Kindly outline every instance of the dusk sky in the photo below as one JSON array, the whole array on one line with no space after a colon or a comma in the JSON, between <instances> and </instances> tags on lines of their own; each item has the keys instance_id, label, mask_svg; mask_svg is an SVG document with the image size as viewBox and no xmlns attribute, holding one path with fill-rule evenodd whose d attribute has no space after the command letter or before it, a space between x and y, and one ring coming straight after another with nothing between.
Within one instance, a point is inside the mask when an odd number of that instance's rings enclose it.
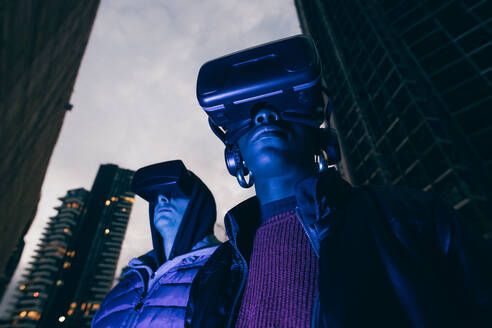
<instances>
[{"instance_id":1,"label":"dusk sky","mask_svg":"<svg viewBox=\"0 0 492 328\"><path fill-rule=\"evenodd\" d=\"M138 0L102 0L101 4L78 76L71 102L74 107L67 114L45 178L37 214L29 232L25 238L26 245L21 261L0 309L4 310L25 269L49 217L56 214L54 207L61 203L57 198L63 196L67 190L82 187L90 190L100 164L113 163L123 168L134 170L153 163L176 159L180 159L209 186L215 197L218 208L218 223L215 230L219 238L224 238L222 223L226 210L253 194L253 189L243 190L227 172L223 158L224 146L209 129L206 116L196 101L195 88L198 70L205 61L258 44L301 33L293 0ZM147 203L137 196L131 215L116 273L133 257L140 255L151 248Z\"/></svg>"}]
</instances>

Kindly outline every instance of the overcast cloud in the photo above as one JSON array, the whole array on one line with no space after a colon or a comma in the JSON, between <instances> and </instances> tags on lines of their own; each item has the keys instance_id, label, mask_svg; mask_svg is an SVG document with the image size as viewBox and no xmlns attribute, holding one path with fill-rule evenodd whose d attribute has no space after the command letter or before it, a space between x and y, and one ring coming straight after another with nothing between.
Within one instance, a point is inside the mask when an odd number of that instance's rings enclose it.
<instances>
[{"instance_id":1,"label":"overcast cloud","mask_svg":"<svg viewBox=\"0 0 492 328\"><path fill-rule=\"evenodd\" d=\"M114 163L121 167L135 170L148 164L181 158L187 167L198 175L211 189L218 205L218 222L215 233L223 239L223 216L227 209L252 195L253 191L240 188L233 177L228 174L223 159L224 147L209 129L206 119L195 98L195 84L199 68L205 62L228 53L280 38L301 33L293 0L102 0L71 100L74 107L66 116L63 127L46 175L36 218L26 238L26 248L13 280L16 286L25 269L48 218L57 212L52 208L60 204L57 198L63 196L67 190L82 187L90 189L100 163ZM117 270L117 274L130 259L150 250L151 244L146 202L137 197L130 219ZM11 285L6 300L13 293Z\"/></svg>"}]
</instances>

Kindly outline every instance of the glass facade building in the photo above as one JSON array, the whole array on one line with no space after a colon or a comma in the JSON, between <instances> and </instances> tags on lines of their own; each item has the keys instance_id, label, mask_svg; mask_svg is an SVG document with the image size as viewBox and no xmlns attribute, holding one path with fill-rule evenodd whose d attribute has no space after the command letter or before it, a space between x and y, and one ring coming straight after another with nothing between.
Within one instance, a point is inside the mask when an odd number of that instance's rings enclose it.
<instances>
[{"instance_id":1,"label":"glass facade building","mask_svg":"<svg viewBox=\"0 0 492 328\"><path fill-rule=\"evenodd\" d=\"M19 288L21 295L18 300L11 325L17 327L89 327L93 316L102 301L111 288L114 279L116 267L134 199L134 194L129 191L134 171L122 169L115 165L107 164L100 167L90 193L83 189L70 190L65 197L61 198L62 205L57 208L59 214L50 219L36 254L22 284Z\"/></svg>"},{"instance_id":2,"label":"glass facade building","mask_svg":"<svg viewBox=\"0 0 492 328\"><path fill-rule=\"evenodd\" d=\"M334 104L333 121L338 132L346 167L353 183L360 184L366 183L402 185L432 191L441 195L465 218L472 221L485 233L490 232L492 213L491 205L492 159L489 143L492 138L492 70L491 63L492 53L491 2L478 0L430 1L402 0L354 1L334 0L295 0L302 31L314 38L322 59L324 80Z\"/></svg>"},{"instance_id":3,"label":"glass facade building","mask_svg":"<svg viewBox=\"0 0 492 328\"><path fill-rule=\"evenodd\" d=\"M24 279L19 287L19 297L16 304L12 326L25 327L38 327L42 314L49 310L53 305L53 297L71 275L70 267L77 255L74 249L75 235L82 225L84 210L85 212L89 192L84 189L69 190L66 195L60 199L62 204L56 208L59 214L50 218L48 222L34 256L29 264L31 265L26 274L22 275Z\"/></svg>"}]
</instances>

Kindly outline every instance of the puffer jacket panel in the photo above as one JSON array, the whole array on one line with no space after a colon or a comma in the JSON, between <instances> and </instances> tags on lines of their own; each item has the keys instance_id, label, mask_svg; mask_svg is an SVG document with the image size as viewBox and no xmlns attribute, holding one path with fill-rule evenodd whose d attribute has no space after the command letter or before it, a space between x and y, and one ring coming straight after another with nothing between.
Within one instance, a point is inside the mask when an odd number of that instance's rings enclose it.
<instances>
[{"instance_id":1,"label":"puffer jacket panel","mask_svg":"<svg viewBox=\"0 0 492 328\"><path fill-rule=\"evenodd\" d=\"M197 273L217 247L217 246L196 250L173 259L161 265L154 274L144 263L139 263L134 259L132 263L133 268L127 273L125 278L108 294L94 318L92 324L92 328L109 328L116 327L120 328L161 327L183 327L186 308L188 301L191 284Z\"/></svg>"},{"instance_id":2,"label":"puffer jacket panel","mask_svg":"<svg viewBox=\"0 0 492 328\"><path fill-rule=\"evenodd\" d=\"M138 319L135 324L135 328L181 328L184 326L183 321L186 309L184 308L157 307L145 307L141 314L138 317Z\"/></svg>"}]
</instances>

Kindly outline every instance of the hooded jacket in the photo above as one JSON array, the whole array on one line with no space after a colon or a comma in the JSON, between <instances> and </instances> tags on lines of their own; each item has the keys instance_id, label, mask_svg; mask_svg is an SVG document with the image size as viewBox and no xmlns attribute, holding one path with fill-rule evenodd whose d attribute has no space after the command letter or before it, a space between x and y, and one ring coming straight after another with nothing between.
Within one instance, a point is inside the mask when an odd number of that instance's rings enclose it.
<instances>
[{"instance_id":1,"label":"hooded jacket","mask_svg":"<svg viewBox=\"0 0 492 328\"><path fill-rule=\"evenodd\" d=\"M297 215L319 259L319 288L312 314L311 327L492 327L492 242L475 233L442 202L431 193L399 187L352 187L335 174L328 173L301 181L296 187ZM255 231L261 222L259 200L254 196L227 212L225 223L229 241L221 245L200 272L193 284L186 316L186 327L234 327L240 307L248 272L248 264L254 240Z\"/></svg>"},{"instance_id":2,"label":"hooded jacket","mask_svg":"<svg viewBox=\"0 0 492 328\"><path fill-rule=\"evenodd\" d=\"M155 203L149 203L149 215L153 245L153 250L129 262L130 269L125 272L123 280L115 286L107 296L94 316L92 323L92 328L103 328L116 327L120 328L147 327L184 327L184 317L192 281L197 273L217 247L218 242L213 235L213 228L216 218L216 208L212 194L199 178L191 172L194 182L190 202L185 212L168 259L166 259L163 244L163 238L154 225L153 215Z\"/></svg>"}]
</instances>

